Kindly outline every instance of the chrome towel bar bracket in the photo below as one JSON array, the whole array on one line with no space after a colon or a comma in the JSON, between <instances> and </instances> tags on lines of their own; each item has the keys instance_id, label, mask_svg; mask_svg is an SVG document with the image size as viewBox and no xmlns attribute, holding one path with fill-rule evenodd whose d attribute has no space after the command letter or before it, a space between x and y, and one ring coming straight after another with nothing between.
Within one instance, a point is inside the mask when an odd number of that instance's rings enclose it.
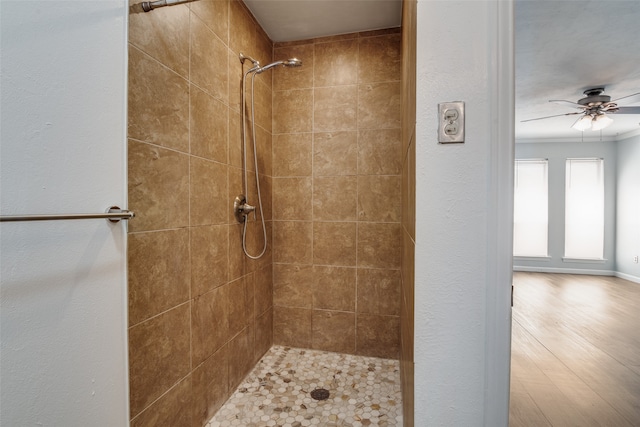
<instances>
[{"instance_id":1,"label":"chrome towel bar bracket","mask_svg":"<svg viewBox=\"0 0 640 427\"><path fill-rule=\"evenodd\" d=\"M135 213L131 211L121 209L117 206L112 206L103 213L87 214L62 214L40 215L16 215L0 216L0 222L36 221L63 220L90 219L106 219L111 222L116 223L122 220L128 220L134 218Z\"/></svg>"}]
</instances>

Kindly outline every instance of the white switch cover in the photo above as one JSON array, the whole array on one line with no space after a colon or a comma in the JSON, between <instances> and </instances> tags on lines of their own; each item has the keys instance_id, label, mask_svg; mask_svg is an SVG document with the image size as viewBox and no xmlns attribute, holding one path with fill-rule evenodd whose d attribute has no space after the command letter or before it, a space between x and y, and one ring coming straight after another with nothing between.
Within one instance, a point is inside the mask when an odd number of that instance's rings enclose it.
<instances>
[{"instance_id":1,"label":"white switch cover","mask_svg":"<svg viewBox=\"0 0 640 427\"><path fill-rule=\"evenodd\" d=\"M459 101L438 104L438 117L439 121L438 132L438 142L442 144L455 143L464 143L464 102Z\"/></svg>"}]
</instances>

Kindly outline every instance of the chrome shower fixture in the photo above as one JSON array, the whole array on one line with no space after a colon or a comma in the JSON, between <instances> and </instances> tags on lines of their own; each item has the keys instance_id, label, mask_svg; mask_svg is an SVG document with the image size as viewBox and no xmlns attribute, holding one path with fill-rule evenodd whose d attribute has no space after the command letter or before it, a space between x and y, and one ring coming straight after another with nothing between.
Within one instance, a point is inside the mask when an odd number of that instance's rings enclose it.
<instances>
[{"instance_id":1,"label":"chrome shower fixture","mask_svg":"<svg viewBox=\"0 0 640 427\"><path fill-rule=\"evenodd\" d=\"M237 221L243 224L242 231L242 248L245 255L251 259L259 259L265 254L267 247L267 235L259 180L258 161L255 126L255 98L254 94L255 82L255 76L269 69L279 65L290 67L302 66L302 61L296 58L277 61L261 68L259 61L249 56L239 53L239 58L242 64L248 59L252 64L250 68L242 74L241 88L242 124L241 138L243 155L243 169L244 173L243 184L244 196L242 194L235 198L234 205L234 213ZM246 195L249 194L248 188L247 161L247 153L249 150L248 138L253 146L253 150L254 171L261 225L262 225L263 245L261 252L257 255L253 255L249 253L246 242L247 232L247 226L249 222L249 214L253 212L255 221L257 208L247 203ZM249 76L251 81L250 121L247 119L246 96L246 83ZM249 122L250 130L250 136L247 138L247 122Z\"/></svg>"},{"instance_id":2,"label":"chrome shower fixture","mask_svg":"<svg viewBox=\"0 0 640 427\"><path fill-rule=\"evenodd\" d=\"M302 66L302 62L300 59L296 58L289 58L291 59L277 61L259 68L255 73L259 74L273 67L280 65L287 67L297 67Z\"/></svg>"},{"instance_id":3,"label":"chrome shower fixture","mask_svg":"<svg viewBox=\"0 0 640 427\"><path fill-rule=\"evenodd\" d=\"M141 3L142 8L144 12L148 12L157 8L161 7L190 2L196 0L159 0L151 2L147 1Z\"/></svg>"},{"instance_id":4,"label":"chrome shower fixture","mask_svg":"<svg viewBox=\"0 0 640 427\"><path fill-rule=\"evenodd\" d=\"M239 58L242 64L244 64L244 60L248 60L252 62L254 66L258 66L259 68L259 61L258 61L251 57L247 55L244 55L241 51L239 54Z\"/></svg>"}]
</instances>

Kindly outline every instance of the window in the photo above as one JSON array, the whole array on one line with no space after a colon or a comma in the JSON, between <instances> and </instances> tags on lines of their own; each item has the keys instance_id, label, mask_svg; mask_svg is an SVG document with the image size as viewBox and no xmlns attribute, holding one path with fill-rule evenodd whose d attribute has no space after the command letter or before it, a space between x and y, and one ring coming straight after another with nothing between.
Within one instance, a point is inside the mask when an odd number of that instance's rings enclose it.
<instances>
[{"instance_id":1,"label":"window","mask_svg":"<svg viewBox=\"0 0 640 427\"><path fill-rule=\"evenodd\" d=\"M604 255L604 188L603 159L567 159L566 163L565 200L565 258L588 259L603 259Z\"/></svg>"},{"instance_id":2,"label":"window","mask_svg":"<svg viewBox=\"0 0 640 427\"><path fill-rule=\"evenodd\" d=\"M514 210L514 237L513 252L514 256L548 257L548 160L516 160L515 167Z\"/></svg>"}]
</instances>

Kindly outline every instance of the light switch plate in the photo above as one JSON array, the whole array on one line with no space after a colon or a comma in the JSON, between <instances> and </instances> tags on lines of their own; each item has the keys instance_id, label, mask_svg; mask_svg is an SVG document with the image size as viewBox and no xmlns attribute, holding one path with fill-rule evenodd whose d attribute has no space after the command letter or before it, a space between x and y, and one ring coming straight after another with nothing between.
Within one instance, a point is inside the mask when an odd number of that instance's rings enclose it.
<instances>
[{"instance_id":1,"label":"light switch plate","mask_svg":"<svg viewBox=\"0 0 640 427\"><path fill-rule=\"evenodd\" d=\"M438 131L438 142L442 144L457 143L464 143L464 124L465 115L464 110L464 101L453 101L455 102L438 103L438 118L439 122Z\"/></svg>"}]
</instances>

